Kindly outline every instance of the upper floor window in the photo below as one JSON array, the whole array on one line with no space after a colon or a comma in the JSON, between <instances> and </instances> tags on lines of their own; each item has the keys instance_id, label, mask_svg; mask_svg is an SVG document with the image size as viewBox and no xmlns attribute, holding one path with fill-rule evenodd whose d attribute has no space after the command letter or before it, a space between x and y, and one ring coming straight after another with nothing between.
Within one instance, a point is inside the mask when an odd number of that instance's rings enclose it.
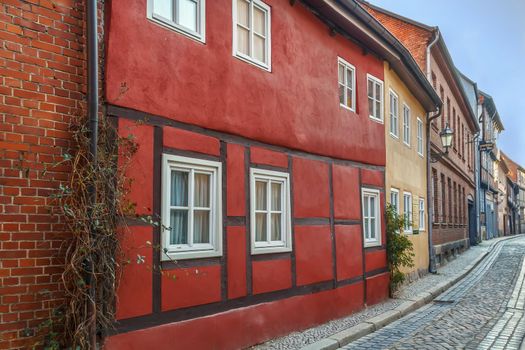
<instances>
[{"instance_id":1,"label":"upper floor window","mask_svg":"<svg viewBox=\"0 0 525 350\"><path fill-rule=\"evenodd\" d=\"M423 124L421 119L419 118L417 118L417 151L420 156L423 156L424 149L423 142Z\"/></svg>"},{"instance_id":2,"label":"upper floor window","mask_svg":"<svg viewBox=\"0 0 525 350\"><path fill-rule=\"evenodd\" d=\"M168 27L197 40L205 42L205 0L148 0L148 17L158 23Z\"/></svg>"},{"instance_id":3,"label":"upper floor window","mask_svg":"<svg viewBox=\"0 0 525 350\"><path fill-rule=\"evenodd\" d=\"M410 135L411 131L410 122L410 110L408 106L404 104L403 109L403 141L406 145L410 146L411 139Z\"/></svg>"},{"instance_id":4,"label":"upper floor window","mask_svg":"<svg viewBox=\"0 0 525 350\"><path fill-rule=\"evenodd\" d=\"M340 105L351 110L355 112L355 67L341 58L338 58L338 75L339 93L339 97Z\"/></svg>"},{"instance_id":5,"label":"upper floor window","mask_svg":"<svg viewBox=\"0 0 525 350\"><path fill-rule=\"evenodd\" d=\"M163 226L162 243L167 256L176 259L195 258L217 256L222 254L221 246L222 242L221 182L221 163L217 162L164 154L163 158L162 201L162 222Z\"/></svg>"},{"instance_id":6,"label":"upper floor window","mask_svg":"<svg viewBox=\"0 0 525 350\"><path fill-rule=\"evenodd\" d=\"M285 173L253 168L250 170L251 204L251 228L252 254L282 252L291 251L292 247L291 242L291 219L290 204L289 175Z\"/></svg>"},{"instance_id":7,"label":"upper floor window","mask_svg":"<svg viewBox=\"0 0 525 350\"><path fill-rule=\"evenodd\" d=\"M425 203L424 198L419 198L419 229L420 231L424 231L425 229Z\"/></svg>"},{"instance_id":8,"label":"upper floor window","mask_svg":"<svg viewBox=\"0 0 525 350\"><path fill-rule=\"evenodd\" d=\"M261 1L257 0L233 0L233 55L243 60L247 61L267 70L271 70L271 28L270 7Z\"/></svg>"},{"instance_id":9,"label":"upper floor window","mask_svg":"<svg viewBox=\"0 0 525 350\"><path fill-rule=\"evenodd\" d=\"M390 105L390 134L398 138L399 136L399 102L397 94L391 90L390 91L389 95Z\"/></svg>"},{"instance_id":10,"label":"upper floor window","mask_svg":"<svg viewBox=\"0 0 525 350\"><path fill-rule=\"evenodd\" d=\"M362 188L363 222L363 233L365 246L374 246L381 244L380 203L380 194L378 190L366 188Z\"/></svg>"},{"instance_id":11,"label":"upper floor window","mask_svg":"<svg viewBox=\"0 0 525 350\"><path fill-rule=\"evenodd\" d=\"M399 190L395 189L396 188L391 188L390 195L390 203L393 208L398 215L399 213Z\"/></svg>"},{"instance_id":12,"label":"upper floor window","mask_svg":"<svg viewBox=\"0 0 525 350\"><path fill-rule=\"evenodd\" d=\"M382 122L383 120L383 82L380 80L368 74L367 76L369 115L373 119Z\"/></svg>"}]
</instances>

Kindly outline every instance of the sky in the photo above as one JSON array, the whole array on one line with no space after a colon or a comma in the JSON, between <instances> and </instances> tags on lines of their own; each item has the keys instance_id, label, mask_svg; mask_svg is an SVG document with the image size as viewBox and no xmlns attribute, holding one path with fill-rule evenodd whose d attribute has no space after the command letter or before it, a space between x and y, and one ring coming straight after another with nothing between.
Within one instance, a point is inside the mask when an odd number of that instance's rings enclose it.
<instances>
[{"instance_id":1,"label":"sky","mask_svg":"<svg viewBox=\"0 0 525 350\"><path fill-rule=\"evenodd\" d=\"M516 162L525 168L525 92L524 88L525 84L525 0L441 0L437 1L415 0L368 0L373 4L425 24L439 27L455 64L461 72L477 83L479 89L487 93L493 97L505 128L498 140L498 147Z\"/></svg>"}]
</instances>

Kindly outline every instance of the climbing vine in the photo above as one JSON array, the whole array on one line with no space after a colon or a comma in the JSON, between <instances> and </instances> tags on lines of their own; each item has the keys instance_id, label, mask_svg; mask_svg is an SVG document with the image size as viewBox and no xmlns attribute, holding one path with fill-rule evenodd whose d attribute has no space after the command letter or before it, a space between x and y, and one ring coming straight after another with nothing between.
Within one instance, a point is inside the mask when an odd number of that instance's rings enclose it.
<instances>
[{"instance_id":1,"label":"climbing vine","mask_svg":"<svg viewBox=\"0 0 525 350\"><path fill-rule=\"evenodd\" d=\"M60 215L64 220L70 235L63 243L64 269L62 277L66 298L60 317L64 328L62 343L73 349L89 347L91 337L90 330L95 329L98 337L102 336L115 325L116 292L124 259L120 246L119 234L125 227L125 218L135 213L134 205L126 200L131 180L125 177L126 169L138 147L133 136L120 137L110 119L102 117L99 121L98 159L95 165L91 160L89 149L90 135L85 118L79 118L72 123L72 134L74 149L69 153L63 154L62 160L55 165L66 165L72 170L68 182L61 185L53 196ZM91 294L91 285L95 293Z\"/></svg>"}]
</instances>

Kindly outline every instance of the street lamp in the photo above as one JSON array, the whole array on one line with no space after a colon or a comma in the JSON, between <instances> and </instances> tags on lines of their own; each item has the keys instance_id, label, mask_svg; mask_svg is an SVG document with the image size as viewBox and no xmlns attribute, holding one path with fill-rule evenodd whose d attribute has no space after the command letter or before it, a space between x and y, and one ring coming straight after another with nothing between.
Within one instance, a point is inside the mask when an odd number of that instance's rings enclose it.
<instances>
[{"instance_id":1,"label":"street lamp","mask_svg":"<svg viewBox=\"0 0 525 350\"><path fill-rule=\"evenodd\" d=\"M448 154L448 148L452 146L453 138L453 134L454 134L453 130L449 127L448 123L447 123L444 129L440 132L440 136L442 144L445 149L445 154Z\"/></svg>"},{"instance_id":2,"label":"street lamp","mask_svg":"<svg viewBox=\"0 0 525 350\"><path fill-rule=\"evenodd\" d=\"M434 163L440 160L444 156L448 155L449 148L452 146L454 132L447 123L444 128L439 134L439 135L441 139L442 145L445 150L445 152L441 152L433 154L431 157L430 162Z\"/></svg>"}]
</instances>

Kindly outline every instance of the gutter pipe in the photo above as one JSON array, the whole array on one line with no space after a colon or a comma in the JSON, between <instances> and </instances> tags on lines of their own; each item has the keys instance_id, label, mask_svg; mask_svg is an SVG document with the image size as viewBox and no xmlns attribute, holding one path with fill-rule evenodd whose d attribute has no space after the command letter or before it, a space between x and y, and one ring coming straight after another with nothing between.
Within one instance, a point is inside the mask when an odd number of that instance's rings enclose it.
<instances>
[{"instance_id":1,"label":"gutter pipe","mask_svg":"<svg viewBox=\"0 0 525 350\"><path fill-rule=\"evenodd\" d=\"M440 105L436 114L427 113L426 134L427 160L427 206L428 238L429 260L429 272L434 274L437 272L436 267L436 260L433 243L433 232L434 202L432 199L434 194L432 192L431 165L431 122L441 116L443 110L442 105ZM432 47L437 43L440 37L440 32L437 28L434 40L427 46L426 53L426 62L427 78L430 83L432 81L431 72L431 64L430 60Z\"/></svg>"},{"instance_id":2,"label":"gutter pipe","mask_svg":"<svg viewBox=\"0 0 525 350\"><path fill-rule=\"evenodd\" d=\"M97 166L98 122L98 104L99 100L98 91L98 37L97 32L98 28L97 7L97 0L87 0L87 7L87 65L87 85L87 111L89 123L90 140L89 149L90 160L94 170ZM94 265L95 259L93 252L91 252L86 264L87 276L87 282L89 286L88 314L90 319L89 342L91 349L97 349L96 294L96 282ZM91 209L89 213L90 219L90 240L96 240L96 229L93 218L93 208L95 204L97 195L96 191L96 187L93 182L88 188L89 201Z\"/></svg>"}]
</instances>

